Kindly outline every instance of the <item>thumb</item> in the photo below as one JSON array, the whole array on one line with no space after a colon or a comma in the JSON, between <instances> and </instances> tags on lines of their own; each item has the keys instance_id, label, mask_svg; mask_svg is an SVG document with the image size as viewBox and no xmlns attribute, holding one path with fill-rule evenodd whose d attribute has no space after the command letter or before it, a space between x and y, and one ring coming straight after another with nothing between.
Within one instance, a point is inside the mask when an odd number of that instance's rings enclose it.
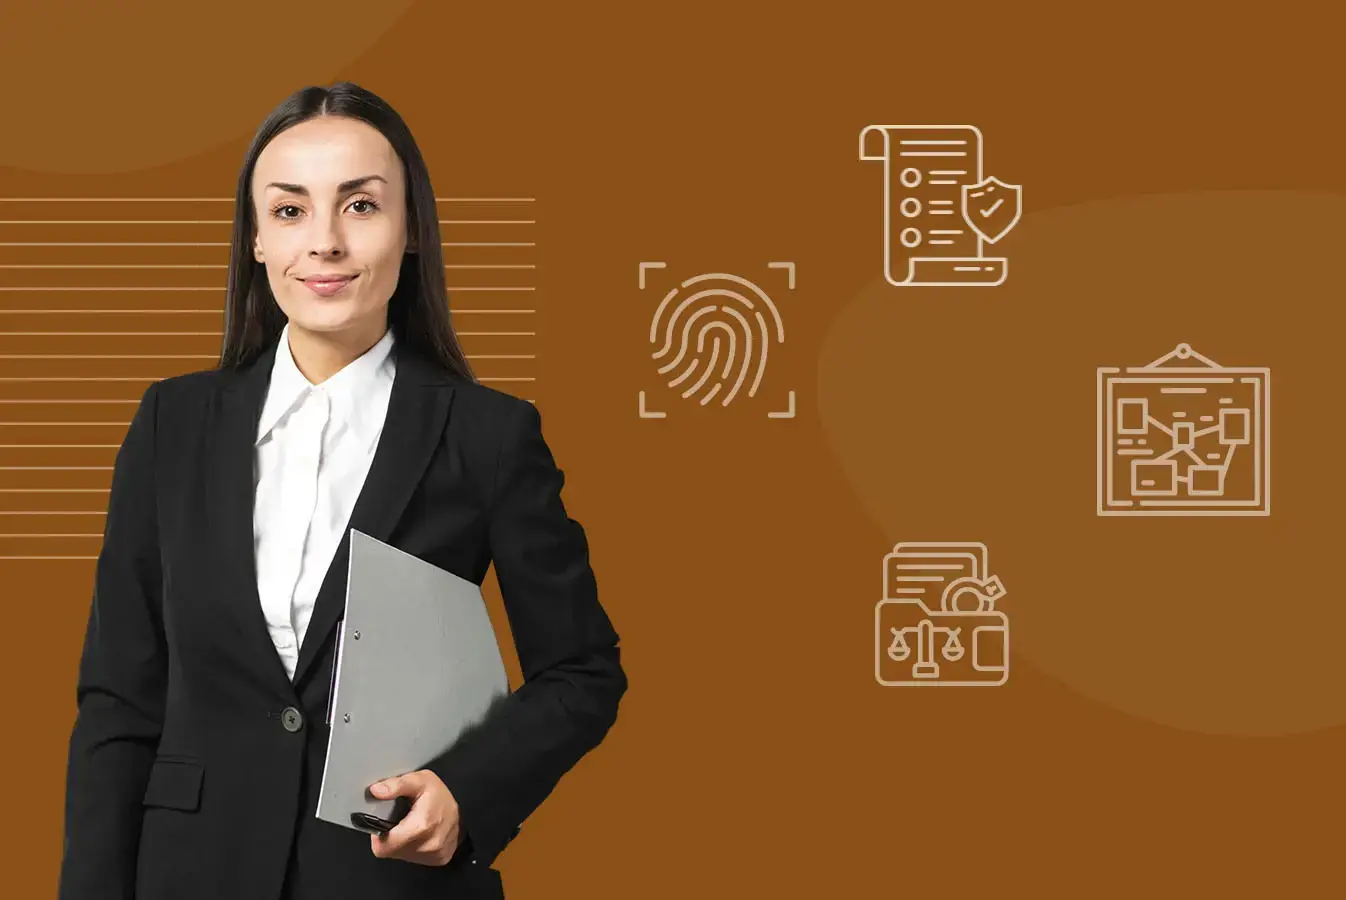
<instances>
[{"instance_id":1,"label":"thumb","mask_svg":"<svg viewBox=\"0 0 1346 900\"><path fill-rule=\"evenodd\" d=\"M371 793L377 798L388 798L405 794L410 795L412 786L406 776L395 776L378 782L371 786Z\"/></svg>"}]
</instances>

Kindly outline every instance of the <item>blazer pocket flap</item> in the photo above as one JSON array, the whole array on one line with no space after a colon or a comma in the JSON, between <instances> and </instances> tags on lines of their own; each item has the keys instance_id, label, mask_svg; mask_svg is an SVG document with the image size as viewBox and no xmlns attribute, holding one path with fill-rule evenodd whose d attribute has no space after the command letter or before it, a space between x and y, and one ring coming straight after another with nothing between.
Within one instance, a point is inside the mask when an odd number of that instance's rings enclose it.
<instances>
[{"instance_id":1,"label":"blazer pocket flap","mask_svg":"<svg viewBox=\"0 0 1346 900\"><path fill-rule=\"evenodd\" d=\"M196 811L199 805L200 791L204 768L198 763L182 760L156 759L152 767L143 800L143 805L189 811Z\"/></svg>"}]
</instances>

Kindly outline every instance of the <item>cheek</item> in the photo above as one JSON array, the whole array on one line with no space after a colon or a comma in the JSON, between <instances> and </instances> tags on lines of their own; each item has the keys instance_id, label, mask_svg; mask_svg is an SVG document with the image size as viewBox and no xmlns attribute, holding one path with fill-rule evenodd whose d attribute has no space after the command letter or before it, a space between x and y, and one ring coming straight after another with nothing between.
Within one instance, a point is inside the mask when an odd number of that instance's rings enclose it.
<instances>
[{"instance_id":1,"label":"cheek","mask_svg":"<svg viewBox=\"0 0 1346 900\"><path fill-rule=\"evenodd\" d=\"M271 228L263 225L259 232L261 248L264 255L266 269L271 276L283 276L291 267L298 254L297 250L302 241L292 228L287 230Z\"/></svg>"},{"instance_id":2,"label":"cheek","mask_svg":"<svg viewBox=\"0 0 1346 900\"><path fill-rule=\"evenodd\" d=\"M389 279L395 279L399 273L405 250L405 241L398 241L394 233L366 235L368 239L352 244L351 249L353 257L359 266L368 270L373 274L375 280L382 282Z\"/></svg>"},{"instance_id":3,"label":"cheek","mask_svg":"<svg viewBox=\"0 0 1346 900\"><path fill-rule=\"evenodd\" d=\"M372 265L385 265L391 260L398 260L406 243L398 238L403 234L398 225L388 217L375 222L365 223L365 227L351 230L350 238L352 251L365 259Z\"/></svg>"}]
</instances>

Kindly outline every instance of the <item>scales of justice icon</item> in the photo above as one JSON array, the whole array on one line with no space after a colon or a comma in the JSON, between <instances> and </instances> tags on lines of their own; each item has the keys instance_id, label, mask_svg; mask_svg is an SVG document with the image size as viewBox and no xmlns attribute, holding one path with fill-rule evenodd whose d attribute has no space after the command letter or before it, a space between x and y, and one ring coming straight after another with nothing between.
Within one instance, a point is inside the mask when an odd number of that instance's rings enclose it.
<instances>
[{"instance_id":1,"label":"scales of justice icon","mask_svg":"<svg viewBox=\"0 0 1346 900\"><path fill-rule=\"evenodd\" d=\"M964 655L965 649L959 640L960 627L936 626L928 619L922 619L918 625L890 629L894 636L887 652L890 659L899 662L907 660L912 653L906 638L906 634L914 632L918 635L918 661L912 666L912 675L916 678L939 678L940 666L935 660L935 637L938 632L947 636L940 653L948 662L956 662Z\"/></svg>"}]
</instances>

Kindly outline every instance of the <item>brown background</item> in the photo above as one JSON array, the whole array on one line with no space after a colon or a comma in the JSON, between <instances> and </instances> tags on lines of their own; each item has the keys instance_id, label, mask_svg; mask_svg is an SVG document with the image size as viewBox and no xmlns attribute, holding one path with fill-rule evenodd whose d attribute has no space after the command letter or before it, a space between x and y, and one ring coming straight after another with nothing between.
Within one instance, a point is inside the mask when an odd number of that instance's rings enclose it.
<instances>
[{"instance_id":1,"label":"brown background","mask_svg":"<svg viewBox=\"0 0 1346 900\"><path fill-rule=\"evenodd\" d=\"M229 196L248 137L267 111L297 86L349 78L385 96L410 122L443 197L534 197L531 393L567 479L566 504L589 532L603 600L622 636L631 688L610 738L563 781L500 861L511 897L855 896L920 891L949 897L1326 896L1339 884L1343 679L1334 538L1340 531L1339 265L1344 220L1335 28L1288 3L1247 15L1120 6L834 4L804 15L770 4L579 7L340 2L322 5L242 2L201 15L164 2L134 12L59 4L6 13L0 44L7 85L0 197ZM1094 515L1095 367L1145 364L1184 340L1226 365L1270 365L1275 418L1269 519L1103 519ZM59 855L64 765L92 561L0 560L8 640L3 660L10 810L3 829L5 895L52 896ZM858 161L857 135L865 124L965 124L982 128L988 172L1025 186L1025 220L1002 244L1012 263L1002 289L906 291L882 284L879 164ZM707 412L666 398L667 420L639 420L635 391L657 389L645 339L651 308L635 279L640 260L664 260L680 278L717 269L752 277L776 259L798 263L798 290L781 301L787 337L772 383L798 391L797 419L768 421L761 404ZM873 618L885 554L897 540L982 540L1007 588L1014 660L1005 688L931 691L880 687L873 677ZM13 331L109 329L102 318L3 315L3 353L52 345ZM9 429L3 442L118 443L125 429ZM4 539L7 555L96 553L97 539ZM4 294L0 306L94 302L90 296ZM3 408L0 417L74 418L77 408ZM12 225L0 242L56 240ZM209 353L217 339L158 338ZM34 284L22 270L0 269L0 284ZM197 367L165 360L156 378ZM38 527L0 516L6 534ZM0 262L38 260L6 247ZM109 466L113 448L81 454Z\"/></svg>"}]
</instances>

